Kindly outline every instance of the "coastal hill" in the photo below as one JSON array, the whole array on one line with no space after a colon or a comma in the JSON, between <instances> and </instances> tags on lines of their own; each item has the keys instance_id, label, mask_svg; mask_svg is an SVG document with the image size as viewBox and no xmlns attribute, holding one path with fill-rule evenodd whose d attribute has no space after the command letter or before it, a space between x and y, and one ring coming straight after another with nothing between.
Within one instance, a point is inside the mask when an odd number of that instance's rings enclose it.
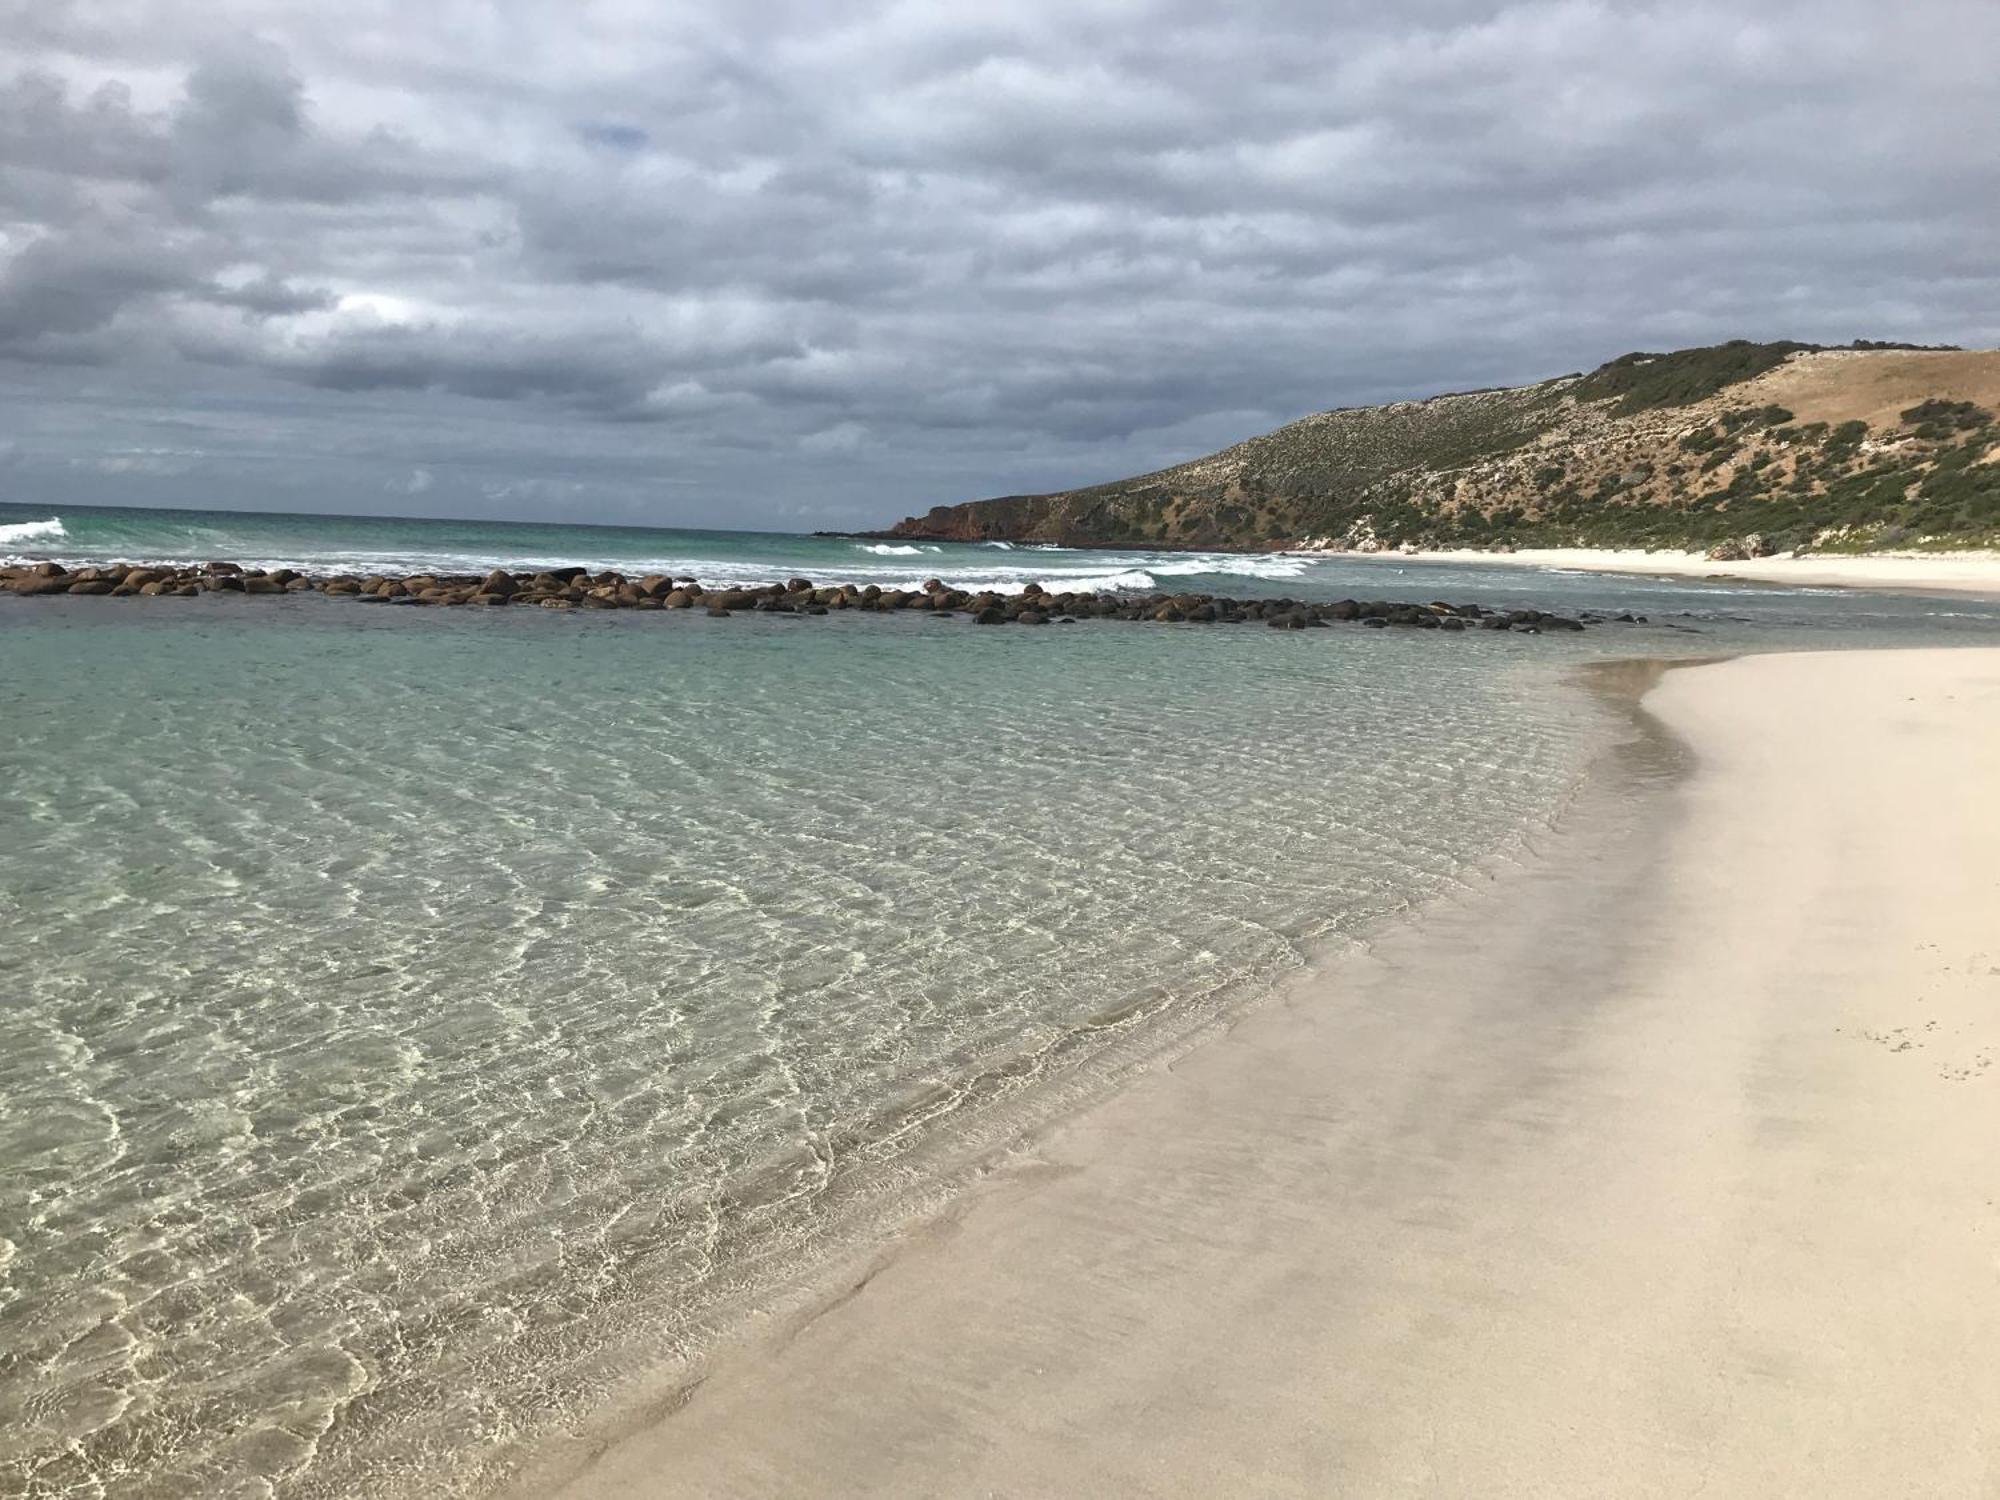
<instances>
[{"instance_id":1,"label":"coastal hill","mask_svg":"<svg viewBox=\"0 0 2000 1500\"><path fill-rule=\"evenodd\" d=\"M1740 341L1661 354L1631 353L1591 371L1524 386L1323 412L1170 469L1088 488L940 506L883 534L904 538L1236 549L1551 546L1710 548L1717 557L1801 549L1852 550L1893 546L1992 546L2000 537L2000 352L1863 343L1842 348Z\"/></svg>"}]
</instances>

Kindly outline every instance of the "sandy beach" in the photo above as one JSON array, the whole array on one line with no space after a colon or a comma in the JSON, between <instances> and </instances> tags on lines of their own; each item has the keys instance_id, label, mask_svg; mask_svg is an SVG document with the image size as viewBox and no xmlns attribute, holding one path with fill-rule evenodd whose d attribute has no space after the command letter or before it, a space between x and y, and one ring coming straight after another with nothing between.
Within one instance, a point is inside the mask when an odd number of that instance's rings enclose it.
<instances>
[{"instance_id":1,"label":"sandy beach","mask_svg":"<svg viewBox=\"0 0 2000 1500\"><path fill-rule=\"evenodd\" d=\"M761 1328L714 1359L704 1381L562 1476L540 1473L521 1492L587 1500L754 1495L1967 1496L2000 1494L2000 885L2000 650L1766 656L1672 671L1645 699L1657 720L1530 862L1428 912L1034 1144L945 1217L843 1278L808 1315Z\"/></svg>"},{"instance_id":2,"label":"sandy beach","mask_svg":"<svg viewBox=\"0 0 2000 1500\"><path fill-rule=\"evenodd\" d=\"M1414 554L1384 553L1372 556L1400 562L1472 563L1675 577L1710 577L1805 587L1832 587L1971 595L1987 599L2000 598L2000 553L1977 551L1861 555L1781 556L1730 562L1715 562L1698 553L1634 549L1524 548L1511 553L1447 550Z\"/></svg>"}]
</instances>

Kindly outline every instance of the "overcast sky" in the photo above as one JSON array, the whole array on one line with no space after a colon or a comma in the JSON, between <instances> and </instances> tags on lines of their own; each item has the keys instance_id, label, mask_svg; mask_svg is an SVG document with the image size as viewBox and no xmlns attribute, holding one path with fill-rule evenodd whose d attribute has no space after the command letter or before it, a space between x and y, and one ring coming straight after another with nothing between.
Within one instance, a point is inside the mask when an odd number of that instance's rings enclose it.
<instances>
[{"instance_id":1,"label":"overcast sky","mask_svg":"<svg viewBox=\"0 0 2000 1500\"><path fill-rule=\"evenodd\" d=\"M901 5L779 0L0 0L0 499L50 507L93 502L802 528L888 522L934 503L1104 480L1182 460L1316 409L1560 374L1626 351L1744 336L2000 343L2000 5L1988 0L1479 4L1464 0L1214 4L1214 0L915 0Z\"/></svg>"}]
</instances>

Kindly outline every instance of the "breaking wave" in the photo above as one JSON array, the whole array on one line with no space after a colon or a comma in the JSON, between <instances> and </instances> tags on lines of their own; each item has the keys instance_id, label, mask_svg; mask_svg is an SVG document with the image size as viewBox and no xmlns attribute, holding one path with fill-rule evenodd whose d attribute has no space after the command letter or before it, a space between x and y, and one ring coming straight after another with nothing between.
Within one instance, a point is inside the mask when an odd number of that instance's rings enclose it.
<instances>
[{"instance_id":1,"label":"breaking wave","mask_svg":"<svg viewBox=\"0 0 2000 1500\"><path fill-rule=\"evenodd\" d=\"M0 546L46 540L66 538L68 534L60 517L52 517L48 519L0 526Z\"/></svg>"}]
</instances>

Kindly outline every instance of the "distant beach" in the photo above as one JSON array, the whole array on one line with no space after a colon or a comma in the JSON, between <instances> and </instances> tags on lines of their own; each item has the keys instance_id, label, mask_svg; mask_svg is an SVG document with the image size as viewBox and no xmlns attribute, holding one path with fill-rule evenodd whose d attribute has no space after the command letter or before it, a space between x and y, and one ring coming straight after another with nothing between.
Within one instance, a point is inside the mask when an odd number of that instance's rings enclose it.
<instances>
[{"instance_id":1,"label":"distant beach","mask_svg":"<svg viewBox=\"0 0 2000 1500\"><path fill-rule=\"evenodd\" d=\"M1822 554L1715 560L1698 553L1662 550L1573 548L1525 548L1507 552L1437 550L1394 554L1398 561L1475 564L1636 575L1735 580L1799 587L1838 587L1972 595L1984 599L2000 599L2000 553L1973 551L1893 553Z\"/></svg>"}]
</instances>

